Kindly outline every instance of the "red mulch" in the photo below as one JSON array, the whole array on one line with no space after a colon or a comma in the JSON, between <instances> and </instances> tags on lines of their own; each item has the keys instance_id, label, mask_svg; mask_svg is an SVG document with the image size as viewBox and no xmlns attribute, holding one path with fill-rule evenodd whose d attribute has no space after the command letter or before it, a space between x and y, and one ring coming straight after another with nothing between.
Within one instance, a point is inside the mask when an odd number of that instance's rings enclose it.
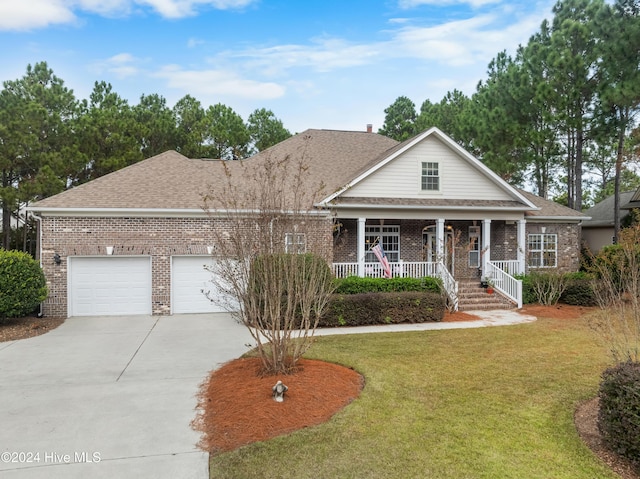
<instances>
[{"instance_id":1,"label":"red mulch","mask_svg":"<svg viewBox=\"0 0 640 479\"><path fill-rule=\"evenodd\" d=\"M524 305L520 312L541 318L560 319L576 319L587 313L596 309L595 307L588 307L563 304L558 303L558 304L551 306L545 306L538 304L530 304Z\"/></svg>"},{"instance_id":2,"label":"red mulch","mask_svg":"<svg viewBox=\"0 0 640 479\"><path fill-rule=\"evenodd\" d=\"M225 452L256 441L261 441L325 422L337 412L359 396L364 384L364 378L353 369L327 362L303 359L298 362L298 373L287 375L260 377L261 361L256 358L245 358L232 361L212 373L208 381L203 384L199 396L199 414L192 426L204 434L199 446L213 453ZM272 388L279 379L289 388L282 403L275 402L272 397Z\"/></svg>"},{"instance_id":3,"label":"red mulch","mask_svg":"<svg viewBox=\"0 0 640 479\"><path fill-rule=\"evenodd\" d=\"M443 320L445 322L469 321L481 320L481 318L475 315L467 313L460 311L452 312L446 311Z\"/></svg>"}]
</instances>

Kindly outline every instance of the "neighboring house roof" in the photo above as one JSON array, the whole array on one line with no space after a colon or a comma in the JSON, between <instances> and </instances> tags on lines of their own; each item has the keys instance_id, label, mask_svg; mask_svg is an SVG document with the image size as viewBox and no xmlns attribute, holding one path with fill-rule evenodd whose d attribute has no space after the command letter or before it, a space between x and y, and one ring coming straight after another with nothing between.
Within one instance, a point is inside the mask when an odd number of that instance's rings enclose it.
<instances>
[{"instance_id":1,"label":"neighboring house roof","mask_svg":"<svg viewBox=\"0 0 640 479\"><path fill-rule=\"evenodd\" d=\"M635 192L627 203L620 207L623 209L629 210L635 208L640 208L640 186Z\"/></svg>"},{"instance_id":2,"label":"neighboring house roof","mask_svg":"<svg viewBox=\"0 0 640 479\"><path fill-rule=\"evenodd\" d=\"M614 203L615 199L614 195L611 195L584 212L590 219L585 221L583 225L584 228L608 227L614 227ZM637 192L630 191L620 193L620 220L629 214L625 207Z\"/></svg>"},{"instance_id":3,"label":"neighboring house roof","mask_svg":"<svg viewBox=\"0 0 640 479\"><path fill-rule=\"evenodd\" d=\"M227 185L228 173L234 186L246 190L256 186L246 173L264 161L271 159L303 160L308 168L309 190L314 191L321 182L324 190L319 190L314 199L317 203L340 206L444 209L450 208L484 210L524 211L530 220L556 219L579 221L585 218L583 214L511 186L437 128L432 128L402 143L381 135L365 132L309 129L245 160L233 161L190 159L174 151L168 151L36 203L29 208L42 213L81 214L93 213L103 215L133 211L150 215L180 215L188 212L202 214L204 206L203 196L210 191L219 191ZM455 198L453 194L438 198L401 198L383 194L363 196L357 194L358 188L385 168L423 142L437 140L460 158L461 162L485 180L486 184L499 194L482 199Z\"/></svg>"}]
</instances>

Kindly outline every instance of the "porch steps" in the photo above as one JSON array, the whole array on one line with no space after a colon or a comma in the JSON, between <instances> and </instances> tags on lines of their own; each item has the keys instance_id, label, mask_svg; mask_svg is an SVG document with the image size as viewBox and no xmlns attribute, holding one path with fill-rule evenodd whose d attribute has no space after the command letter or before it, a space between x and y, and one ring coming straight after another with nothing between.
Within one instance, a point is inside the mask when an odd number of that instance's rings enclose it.
<instances>
[{"instance_id":1,"label":"porch steps","mask_svg":"<svg viewBox=\"0 0 640 479\"><path fill-rule=\"evenodd\" d=\"M460 311L486 310L503 309L514 309L518 306L497 291L492 294L488 294L486 289L481 287L479 279L475 280L458 280L458 307Z\"/></svg>"}]
</instances>

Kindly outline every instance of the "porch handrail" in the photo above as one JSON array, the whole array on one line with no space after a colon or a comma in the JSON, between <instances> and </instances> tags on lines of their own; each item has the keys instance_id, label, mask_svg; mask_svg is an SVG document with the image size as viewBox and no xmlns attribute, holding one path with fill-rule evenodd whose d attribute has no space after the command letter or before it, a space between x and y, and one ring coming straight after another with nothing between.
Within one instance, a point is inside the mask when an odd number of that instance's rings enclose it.
<instances>
[{"instance_id":1,"label":"porch handrail","mask_svg":"<svg viewBox=\"0 0 640 479\"><path fill-rule=\"evenodd\" d=\"M437 262L437 268L438 276L442 281L445 291L451 302L453 311L458 311L458 283L451 274L448 269L442 261Z\"/></svg>"},{"instance_id":2,"label":"porch handrail","mask_svg":"<svg viewBox=\"0 0 640 479\"><path fill-rule=\"evenodd\" d=\"M486 277L493 282L494 288L512 300L517 303L517 308L522 308L523 302L522 285L522 281L515 278L505 271L499 266L500 262L489 261L487 264L486 273Z\"/></svg>"}]
</instances>

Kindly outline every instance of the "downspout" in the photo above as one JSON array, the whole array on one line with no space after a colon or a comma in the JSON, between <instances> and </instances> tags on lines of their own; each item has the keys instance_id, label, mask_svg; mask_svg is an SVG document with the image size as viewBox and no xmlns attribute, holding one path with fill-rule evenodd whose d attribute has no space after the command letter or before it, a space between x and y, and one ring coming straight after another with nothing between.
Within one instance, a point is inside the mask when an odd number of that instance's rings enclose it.
<instances>
[{"instance_id":1,"label":"downspout","mask_svg":"<svg viewBox=\"0 0 640 479\"><path fill-rule=\"evenodd\" d=\"M37 222L37 235L38 239L37 244L36 256L39 261L41 269L43 269L42 254L42 218L33 212L31 212L32 216ZM43 303L40 303L39 307L38 318L43 318ZM26 222L25 225L26 228Z\"/></svg>"}]
</instances>

